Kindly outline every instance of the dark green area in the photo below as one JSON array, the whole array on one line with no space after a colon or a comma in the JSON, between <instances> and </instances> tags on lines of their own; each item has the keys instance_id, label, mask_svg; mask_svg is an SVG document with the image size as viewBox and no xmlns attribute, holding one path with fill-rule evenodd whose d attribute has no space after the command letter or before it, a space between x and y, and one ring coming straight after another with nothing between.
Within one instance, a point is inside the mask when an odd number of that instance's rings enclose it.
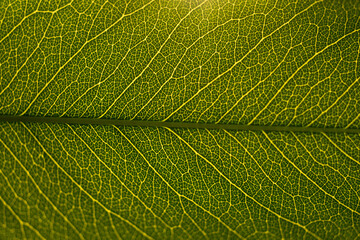
<instances>
[{"instance_id":1,"label":"dark green area","mask_svg":"<svg viewBox=\"0 0 360 240\"><path fill-rule=\"evenodd\" d=\"M327 128L305 127L276 126L263 126L247 125L225 124L198 123L184 122L176 122L154 121L130 120L107 119L85 118L77 118L55 117L42 117L20 116L5 116L0 116L0 121L17 122L29 122L46 123L69 124L84 124L103 125L126 126L151 127L187 128L210 129L238 130L259 131L277 131L300 132L330 133L349 133L358 134L360 133L360 129L340 128Z\"/></svg>"}]
</instances>

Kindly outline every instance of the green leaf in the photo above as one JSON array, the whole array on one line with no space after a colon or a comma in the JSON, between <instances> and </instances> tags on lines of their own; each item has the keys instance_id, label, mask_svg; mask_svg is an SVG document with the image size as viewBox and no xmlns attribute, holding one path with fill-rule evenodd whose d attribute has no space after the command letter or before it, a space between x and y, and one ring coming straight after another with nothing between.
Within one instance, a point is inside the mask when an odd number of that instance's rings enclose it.
<instances>
[{"instance_id":1,"label":"green leaf","mask_svg":"<svg viewBox=\"0 0 360 240\"><path fill-rule=\"evenodd\" d=\"M325 0L321 1L298 1L146 0L112 1L6 0L0 2L0 239L360 239L360 6L358 1Z\"/></svg>"}]
</instances>

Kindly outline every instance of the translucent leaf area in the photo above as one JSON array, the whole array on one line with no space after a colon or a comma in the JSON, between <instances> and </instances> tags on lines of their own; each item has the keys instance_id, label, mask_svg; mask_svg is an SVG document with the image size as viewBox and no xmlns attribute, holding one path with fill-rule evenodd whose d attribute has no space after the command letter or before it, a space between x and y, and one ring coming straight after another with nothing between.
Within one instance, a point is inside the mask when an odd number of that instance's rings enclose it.
<instances>
[{"instance_id":1,"label":"translucent leaf area","mask_svg":"<svg viewBox=\"0 0 360 240\"><path fill-rule=\"evenodd\" d=\"M2 0L0 4L0 239L213 239L360 239L360 4L357 0L289 1L263 0L106 0ZM98 119L157 122L157 126L120 126L99 124ZM230 130L225 127L213 129L214 124L225 125L257 126L257 130ZM37 121L7 121L5 116L36 117ZM164 122L184 123L183 127L168 127ZM77 124L68 124L63 119L79 119ZM57 118L59 123L49 123L48 118ZM288 132L276 130L288 126Z\"/></svg>"}]
</instances>

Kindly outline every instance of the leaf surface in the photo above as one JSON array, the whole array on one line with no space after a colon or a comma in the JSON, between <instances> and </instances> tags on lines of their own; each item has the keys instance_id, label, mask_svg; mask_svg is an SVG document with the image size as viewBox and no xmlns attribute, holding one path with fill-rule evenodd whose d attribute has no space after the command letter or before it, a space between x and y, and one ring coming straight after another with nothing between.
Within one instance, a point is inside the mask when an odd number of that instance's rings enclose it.
<instances>
[{"instance_id":1,"label":"leaf surface","mask_svg":"<svg viewBox=\"0 0 360 240\"><path fill-rule=\"evenodd\" d=\"M213 0L127 1L29 1L4 1L0 3L0 214L0 239L11 239L356 239L360 238L360 69L359 65L360 43L360 4L356 1L217 1ZM127 124L106 124L104 119L117 123L122 121Z\"/></svg>"}]
</instances>

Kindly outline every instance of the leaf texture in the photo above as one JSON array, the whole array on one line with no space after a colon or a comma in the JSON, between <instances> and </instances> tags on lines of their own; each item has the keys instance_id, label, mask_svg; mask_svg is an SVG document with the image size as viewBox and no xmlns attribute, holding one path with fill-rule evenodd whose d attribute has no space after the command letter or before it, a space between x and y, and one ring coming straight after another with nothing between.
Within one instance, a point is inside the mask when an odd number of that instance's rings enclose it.
<instances>
[{"instance_id":1,"label":"leaf texture","mask_svg":"<svg viewBox=\"0 0 360 240\"><path fill-rule=\"evenodd\" d=\"M360 67L360 4L356 1L272 1L177 0L83 1L7 0L0 2L0 119L7 119L3 116L38 117L38 122L0 121L0 239L360 239L360 132ZM142 121L158 121L158 127L87 124L98 119ZM227 125L257 126L259 131L243 131L224 129L211 129L212 124ZM168 128L163 122L203 124L204 128ZM54 123L45 122L50 116L60 119L77 118L80 124ZM269 127L299 127L302 131L267 131Z\"/></svg>"}]
</instances>

